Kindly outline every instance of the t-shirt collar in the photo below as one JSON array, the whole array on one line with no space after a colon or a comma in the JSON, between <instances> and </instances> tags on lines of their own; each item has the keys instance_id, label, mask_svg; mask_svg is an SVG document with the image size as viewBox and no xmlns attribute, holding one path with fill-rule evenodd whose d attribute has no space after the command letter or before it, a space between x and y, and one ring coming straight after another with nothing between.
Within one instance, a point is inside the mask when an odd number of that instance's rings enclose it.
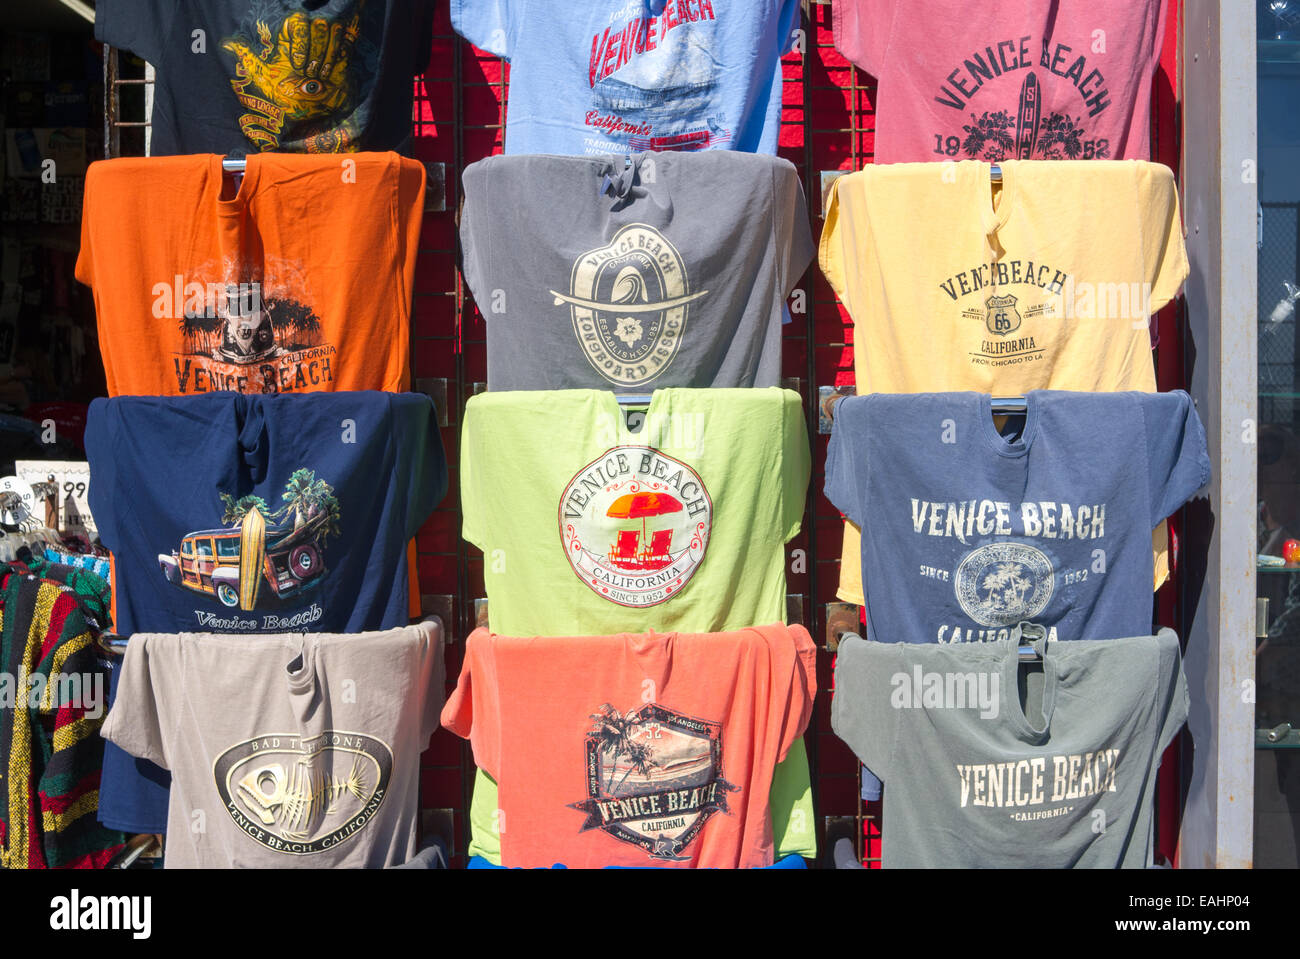
<instances>
[{"instance_id":1,"label":"t-shirt collar","mask_svg":"<svg viewBox=\"0 0 1300 959\"><path fill-rule=\"evenodd\" d=\"M1014 628L1003 652L1000 698L1000 706L1018 738L1027 743L1042 744L1050 738L1058 675L1056 657L1049 646L1046 629L1040 625L1023 621ZM1042 728L1036 728L1025 715L1019 694L1019 648L1022 642L1033 647L1038 653L1043 665L1043 689L1041 706Z\"/></svg>"}]
</instances>

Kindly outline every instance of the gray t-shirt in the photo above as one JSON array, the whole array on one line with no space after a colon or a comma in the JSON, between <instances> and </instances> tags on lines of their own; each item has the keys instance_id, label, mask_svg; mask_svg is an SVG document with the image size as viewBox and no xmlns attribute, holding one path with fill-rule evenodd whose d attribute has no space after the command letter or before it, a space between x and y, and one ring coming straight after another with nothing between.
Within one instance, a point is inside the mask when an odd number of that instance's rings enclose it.
<instances>
[{"instance_id":1,"label":"gray t-shirt","mask_svg":"<svg viewBox=\"0 0 1300 959\"><path fill-rule=\"evenodd\" d=\"M1009 639L980 644L886 644L849 637L838 647L831 727L885 783L883 866L889 868L1015 867L1034 868L1145 868L1152 863L1154 790L1160 757L1187 718L1188 696L1177 635L1165 628L1156 636L1104 640L1046 641L1039 626L1023 628L1043 657L1042 663L1021 663L1017 654L1020 628Z\"/></svg>"},{"instance_id":2,"label":"gray t-shirt","mask_svg":"<svg viewBox=\"0 0 1300 959\"><path fill-rule=\"evenodd\" d=\"M135 634L128 644L116 700L103 728L103 735L131 754L150 760L172 772L165 860L166 868L379 868L407 862L417 851L419 760L439 722L445 683L441 625L435 620L387 631L350 634L280 634L251 636L208 634Z\"/></svg>"},{"instance_id":3,"label":"gray t-shirt","mask_svg":"<svg viewBox=\"0 0 1300 959\"><path fill-rule=\"evenodd\" d=\"M491 156L463 170L464 202L460 224L464 275L486 324L488 389L493 390L552 390L590 388L639 393L662 387L727 388L780 386L783 306L815 253L802 186L793 164L777 157L725 151L586 157L539 155Z\"/></svg>"}]
</instances>

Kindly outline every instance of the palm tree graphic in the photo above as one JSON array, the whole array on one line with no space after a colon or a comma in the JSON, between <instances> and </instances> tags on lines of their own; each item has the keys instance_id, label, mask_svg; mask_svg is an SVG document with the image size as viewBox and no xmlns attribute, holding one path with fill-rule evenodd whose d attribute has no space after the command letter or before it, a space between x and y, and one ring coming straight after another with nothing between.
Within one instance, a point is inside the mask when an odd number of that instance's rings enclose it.
<instances>
[{"instance_id":1,"label":"palm tree graphic","mask_svg":"<svg viewBox=\"0 0 1300 959\"><path fill-rule=\"evenodd\" d=\"M982 589L988 594L985 601L987 607L997 610L1019 609L1023 607L1026 595L1033 586L1032 580L1024 576L1020 563L1000 563L994 571L986 575L982 583Z\"/></svg>"},{"instance_id":2,"label":"palm tree graphic","mask_svg":"<svg viewBox=\"0 0 1300 959\"><path fill-rule=\"evenodd\" d=\"M633 714L624 717L611 703L601 705L599 713L589 715L594 724L587 735L600 741L600 751L609 757L609 769L604 789L611 796L615 788L614 777L620 757L626 757L630 766L616 785L621 787L633 771L645 776L659 764L653 758L652 748L647 743L634 741L633 737L642 725L633 719Z\"/></svg>"},{"instance_id":3,"label":"palm tree graphic","mask_svg":"<svg viewBox=\"0 0 1300 959\"><path fill-rule=\"evenodd\" d=\"M340 509L332 487L322 480L317 480L313 470L299 468L291 476L282 495L285 505L271 517L278 521L292 513L294 517L294 530L299 529L307 522L323 512L328 514L321 537L339 534Z\"/></svg>"},{"instance_id":4,"label":"palm tree graphic","mask_svg":"<svg viewBox=\"0 0 1300 959\"><path fill-rule=\"evenodd\" d=\"M224 525L233 526L239 525L246 514L255 508L261 512L265 518L270 516L270 509L263 499L255 495L246 495L237 500L229 494L221 493L220 497L225 510L221 521Z\"/></svg>"}]
</instances>

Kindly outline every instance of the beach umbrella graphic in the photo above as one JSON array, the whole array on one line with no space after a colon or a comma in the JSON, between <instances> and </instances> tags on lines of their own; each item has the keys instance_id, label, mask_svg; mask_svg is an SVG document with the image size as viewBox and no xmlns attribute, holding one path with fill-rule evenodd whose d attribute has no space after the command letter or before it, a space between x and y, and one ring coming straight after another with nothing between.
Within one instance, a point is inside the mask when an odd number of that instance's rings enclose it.
<instances>
[{"instance_id":1,"label":"beach umbrella graphic","mask_svg":"<svg viewBox=\"0 0 1300 959\"><path fill-rule=\"evenodd\" d=\"M642 518L642 542L646 539L645 518L680 512L683 508L682 503L672 496L664 493L640 492L620 496L605 512L608 517L622 519Z\"/></svg>"}]
</instances>

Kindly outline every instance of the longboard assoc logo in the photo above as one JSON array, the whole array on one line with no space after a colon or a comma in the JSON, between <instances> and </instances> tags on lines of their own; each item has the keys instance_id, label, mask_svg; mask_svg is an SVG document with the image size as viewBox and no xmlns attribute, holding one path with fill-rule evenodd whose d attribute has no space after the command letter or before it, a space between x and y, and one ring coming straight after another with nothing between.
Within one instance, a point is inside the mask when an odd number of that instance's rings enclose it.
<instances>
[{"instance_id":1,"label":"longboard assoc logo","mask_svg":"<svg viewBox=\"0 0 1300 959\"><path fill-rule=\"evenodd\" d=\"M569 293L550 290L556 306L569 304L575 333L586 359L608 381L626 387L642 385L655 379L667 368L677 354L687 324L689 304L707 295L707 290L691 293L685 263L676 248L660 231L646 224L630 224L620 229L607 245L583 254L574 264Z\"/></svg>"},{"instance_id":2,"label":"longboard assoc logo","mask_svg":"<svg viewBox=\"0 0 1300 959\"><path fill-rule=\"evenodd\" d=\"M1010 542L1000 542L979 547L968 554L959 565L954 576L954 590L964 613L982 626L1005 626L1034 618L1046 607L1054 591L1054 570L1047 556L1037 548L1026 544Z\"/></svg>"},{"instance_id":3,"label":"longboard assoc logo","mask_svg":"<svg viewBox=\"0 0 1300 959\"><path fill-rule=\"evenodd\" d=\"M593 725L584 739L588 799L569 806L588 815L579 831L599 828L617 840L641 847L652 860L687 861L692 857L684 854L714 813L729 813L727 794L740 789L722 778L722 724L693 718L651 702L624 714L608 703L590 717Z\"/></svg>"},{"instance_id":4,"label":"longboard assoc logo","mask_svg":"<svg viewBox=\"0 0 1300 959\"><path fill-rule=\"evenodd\" d=\"M563 491L559 509L559 529L566 556L578 577L600 597L626 607L649 607L665 602L683 589L703 561L711 532L713 505L703 481L689 465L648 447L614 447L582 468Z\"/></svg>"},{"instance_id":5,"label":"longboard assoc logo","mask_svg":"<svg viewBox=\"0 0 1300 959\"><path fill-rule=\"evenodd\" d=\"M393 762L392 750L381 740L364 734L331 730L307 739L291 733L267 734L236 744L218 756L213 767L216 786L227 814L246 835L273 851L293 855L308 855L330 850L356 835L368 825L386 798Z\"/></svg>"}]
</instances>

